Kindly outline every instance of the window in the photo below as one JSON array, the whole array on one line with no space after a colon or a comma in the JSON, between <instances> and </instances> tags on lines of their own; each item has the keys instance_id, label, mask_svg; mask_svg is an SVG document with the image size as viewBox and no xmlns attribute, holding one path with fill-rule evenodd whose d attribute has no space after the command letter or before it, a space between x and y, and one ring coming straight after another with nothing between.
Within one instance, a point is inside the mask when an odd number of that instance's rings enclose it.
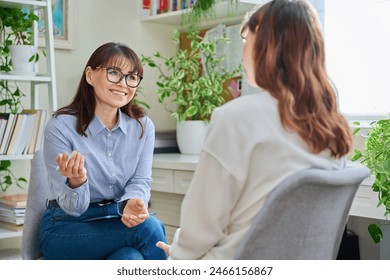
<instances>
[{"instance_id":1,"label":"window","mask_svg":"<svg viewBox=\"0 0 390 280\"><path fill-rule=\"evenodd\" d=\"M390 0L326 0L324 10L324 30L327 66L330 77L336 85L339 95L340 110L350 119L368 120L386 116L390 113Z\"/></svg>"}]
</instances>

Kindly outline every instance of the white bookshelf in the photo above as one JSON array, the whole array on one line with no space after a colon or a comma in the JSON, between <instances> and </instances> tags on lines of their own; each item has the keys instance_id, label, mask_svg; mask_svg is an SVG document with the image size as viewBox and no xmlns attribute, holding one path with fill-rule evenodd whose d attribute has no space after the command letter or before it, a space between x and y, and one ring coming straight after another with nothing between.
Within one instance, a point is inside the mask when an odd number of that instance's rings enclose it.
<instances>
[{"instance_id":1,"label":"white bookshelf","mask_svg":"<svg viewBox=\"0 0 390 280\"><path fill-rule=\"evenodd\" d=\"M216 4L215 13L211 13L210 15L206 16L202 19L201 26L203 28L208 28L216 25L221 23L228 24L235 24L241 22L247 12L252 10L256 6L253 4L247 3L229 4L229 1L224 1ZM183 15L189 11L190 9L176 11L170 12L154 15L145 15L142 11L142 2L141 5L141 20L145 22L163 24L176 26L180 26Z\"/></svg>"},{"instance_id":2,"label":"white bookshelf","mask_svg":"<svg viewBox=\"0 0 390 280\"><path fill-rule=\"evenodd\" d=\"M31 109L40 109L38 85L47 85L48 89L48 96L43 97L49 100L49 114L57 109L57 98L56 81L54 57L54 41L53 34L52 11L52 4L51 0L38 1L14 0L0 0L0 6L4 7L25 9L30 10L42 10L45 18L45 32L44 37L46 56L46 70L35 76L30 75L26 76L22 75L13 75L4 73L0 73L0 79L5 80L22 82L30 84L30 90L28 94L31 96ZM19 231L18 232L5 229L0 227L0 241L9 238L21 237L23 232ZM31 153L27 155L0 155L0 160L31 160L33 156ZM33 29L34 37L34 45L38 46L38 28L36 23Z\"/></svg>"}]
</instances>

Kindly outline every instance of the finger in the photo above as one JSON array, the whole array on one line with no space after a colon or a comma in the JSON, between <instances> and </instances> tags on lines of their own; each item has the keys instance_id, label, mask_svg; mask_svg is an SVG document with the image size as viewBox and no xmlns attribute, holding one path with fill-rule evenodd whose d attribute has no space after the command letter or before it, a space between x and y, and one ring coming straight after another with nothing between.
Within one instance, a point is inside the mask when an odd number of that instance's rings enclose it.
<instances>
[{"instance_id":1,"label":"finger","mask_svg":"<svg viewBox=\"0 0 390 280\"><path fill-rule=\"evenodd\" d=\"M148 218L149 218L149 214L140 214L136 217L138 217L138 219L140 219L144 220Z\"/></svg>"},{"instance_id":2,"label":"finger","mask_svg":"<svg viewBox=\"0 0 390 280\"><path fill-rule=\"evenodd\" d=\"M80 154L81 158L80 156L80 164L79 169L78 171L80 175L86 175L86 168L84 167L84 163L85 159L83 155Z\"/></svg>"},{"instance_id":3,"label":"finger","mask_svg":"<svg viewBox=\"0 0 390 280\"><path fill-rule=\"evenodd\" d=\"M77 172L79 164L79 153L76 153L72 158L68 160L67 165L68 170L72 172L72 173L76 173L77 175Z\"/></svg>"},{"instance_id":4,"label":"finger","mask_svg":"<svg viewBox=\"0 0 390 280\"><path fill-rule=\"evenodd\" d=\"M144 209L144 204L143 200L139 199L136 201L136 205L139 209L140 211L143 207Z\"/></svg>"},{"instance_id":5,"label":"finger","mask_svg":"<svg viewBox=\"0 0 390 280\"><path fill-rule=\"evenodd\" d=\"M131 219L127 218L126 218L122 216L121 220L124 225L129 228L133 227L137 225L139 224L135 221Z\"/></svg>"},{"instance_id":6,"label":"finger","mask_svg":"<svg viewBox=\"0 0 390 280\"><path fill-rule=\"evenodd\" d=\"M77 153L68 163L69 171L73 172L71 173L78 176L85 176L86 174L86 170L84 166L84 157L81 153L77 152Z\"/></svg>"},{"instance_id":7,"label":"finger","mask_svg":"<svg viewBox=\"0 0 390 280\"><path fill-rule=\"evenodd\" d=\"M66 171L67 163L67 155L66 153L64 154L58 154L56 158L57 164L58 164L58 168L57 169L62 173L60 174L65 175Z\"/></svg>"},{"instance_id":8,"label":"finger","mask_svg":"<svg viewBox=\"0 0 390 280\"><path fill-rule=\"evenodd\" d=\"M67 159L67 164L69 168L72 168L75 164L77 161L78 156L78 152L73 153L73 156L71 157L68 156Z\"/></svg>"},{"instance_id":9,"label":"finger","mask_svg":"<svg viewBox=\"0 0 390 280\"><path fill-rule=\"evenodd\" d=\"M138 216L132 215L131 215L130 219L137 224L143 223L145 220L144 218Z\"/></svg>"}]
</instances>

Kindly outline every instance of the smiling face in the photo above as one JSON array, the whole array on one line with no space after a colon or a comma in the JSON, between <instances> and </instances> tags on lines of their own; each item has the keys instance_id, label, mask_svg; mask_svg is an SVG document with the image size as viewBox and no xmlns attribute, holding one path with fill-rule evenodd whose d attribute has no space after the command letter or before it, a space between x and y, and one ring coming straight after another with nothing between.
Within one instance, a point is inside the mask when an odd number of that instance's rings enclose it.
<instances>
[{"instance_id":1,"label":"smiling face","mask_svg":"<svg viewBox=\"0 0 390 280\"><path fill-rule=\"evenodd\" d=\"M118 62L111 65L106 66L108 67L98 68L92 68L88 66L85 71L87 83L93 87L95 93L96 101L96 111L103 110L113 110L117 111L121 107L129 103L134 97L137 88L128 87L126 83L125 78L123 78L117 83L110 82L107 78L107 72L106 68L111 68L116 70L125 75L130 74L135 72L130 62L124 63L118 63Z\"/></svg>"}]
</instances>

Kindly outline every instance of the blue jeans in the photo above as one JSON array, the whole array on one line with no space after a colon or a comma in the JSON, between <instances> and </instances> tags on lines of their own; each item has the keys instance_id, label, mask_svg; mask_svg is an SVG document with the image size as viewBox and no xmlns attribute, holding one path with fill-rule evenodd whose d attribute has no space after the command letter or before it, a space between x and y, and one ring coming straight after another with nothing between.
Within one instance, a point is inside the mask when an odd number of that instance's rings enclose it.
<instances>
[{"instance_id":1,"label":"blue jeans","mask_svg":"<svg viewBox=\"0 0 390 280\"><path fill-rule=\"evenodd\" d=\"M41 223L40 236L40 249L43 255L47 259L65 260L78 259L92 260L111 259L132 259L159 260L166 259L165 253L155 245L158 241L162 241L166 242L164 225L155 217L151 216L142 223L132 228L128 228L122 223L120 218L114 218L88 221L84 221L93 218L108 215L117 215L117 208L116 204L101 206L95 204L91 204L87 211L78 217L70 216L57 206L48 206Z\"/></svg>"}]
</instances>

